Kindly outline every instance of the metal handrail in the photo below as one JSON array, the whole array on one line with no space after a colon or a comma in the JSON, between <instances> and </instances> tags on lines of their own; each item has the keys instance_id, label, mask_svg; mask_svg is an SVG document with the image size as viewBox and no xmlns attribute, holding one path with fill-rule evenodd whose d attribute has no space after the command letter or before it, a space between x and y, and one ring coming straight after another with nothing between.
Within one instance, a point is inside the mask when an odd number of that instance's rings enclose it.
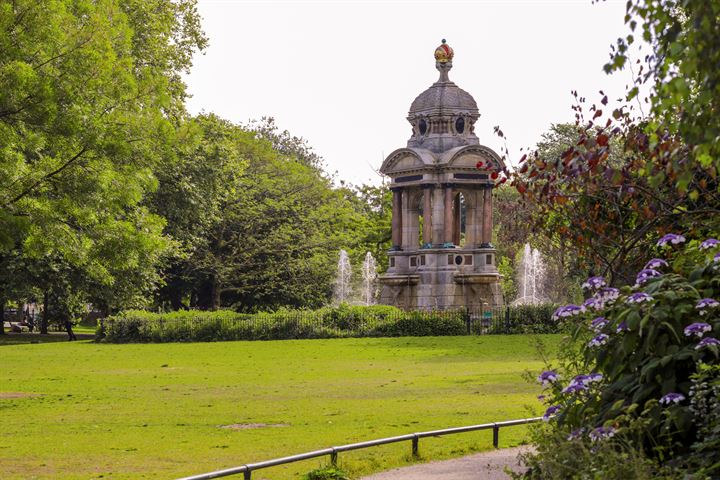
<instances>
[{"instance_id":1,"label":"metal handrail","mask_svg":"<svg viewBox=\"0 0 720 480\"><path fill-rule=\"evenodd\" d=\"M499 441L499 428L538 422L542 417L529 418L484 424L458 427L414 433L343 445L255 463L251 463L240 466L182 478L177 480L206 480L244 473L244 480L251 480L252 471L258 470L275 466L329 455L332 464L336 466L338 453L405 441L412 441L412 455L417 458L419 447L419 439L489 429L493 429L493 447L498 449Z\"/></svg>"}]
</instances>

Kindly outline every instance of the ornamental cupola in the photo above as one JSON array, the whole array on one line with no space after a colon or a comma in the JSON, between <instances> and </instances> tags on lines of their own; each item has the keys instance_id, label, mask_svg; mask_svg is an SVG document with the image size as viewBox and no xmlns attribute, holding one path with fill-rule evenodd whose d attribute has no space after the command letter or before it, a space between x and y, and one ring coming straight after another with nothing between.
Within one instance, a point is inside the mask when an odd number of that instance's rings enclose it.
<instances>
[{"instance_id":1,"label":"ornamental cupola","mask_svg":"<svg viewBox=\"0 0 720 480\"><path fill-rule=\"evenodd\" d=\"M444 38L441 45L434 52L436 67L440 74L439 79L413 101L407 118L412 126L413 133L407 144L409 148L422 148L438 153L460 146L479 144L479 139L474 133L474 125L479 117L478 107L473 97L450 80L448 74L452 67L452 61L455 54Z\"/></svg>"}]
</instances>

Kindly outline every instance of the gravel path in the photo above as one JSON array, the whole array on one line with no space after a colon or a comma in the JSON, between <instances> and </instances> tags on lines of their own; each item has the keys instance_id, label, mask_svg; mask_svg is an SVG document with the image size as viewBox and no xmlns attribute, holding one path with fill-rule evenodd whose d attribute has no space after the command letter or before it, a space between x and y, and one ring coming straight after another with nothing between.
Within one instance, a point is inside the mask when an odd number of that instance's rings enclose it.
<instances>
[{"instance_id":1,"label":"gravel path","mask_svg":"<svg viewBox=\"0 0 720 480\"><path fill-rule=\"evenodd\" d=\"M531 447L525 446L513 448L503 449L480 453L445 461L439 461L399 468L365 477L361 480L481 480L506 480L510 478L503 470L506 466L511 468L515 471L522 471L517 458L517 454L529 451Z\"/></svg>"}]
</instances>

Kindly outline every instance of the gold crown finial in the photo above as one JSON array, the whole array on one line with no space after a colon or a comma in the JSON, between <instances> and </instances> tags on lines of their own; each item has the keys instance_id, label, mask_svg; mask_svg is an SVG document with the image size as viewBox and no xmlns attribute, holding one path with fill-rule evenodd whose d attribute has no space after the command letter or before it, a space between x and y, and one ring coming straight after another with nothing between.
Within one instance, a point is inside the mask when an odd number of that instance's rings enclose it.
<instances>
[{"instance_id":1,"label":"gold crown finial","mask_svg":"<svg viewBox=\"0 0 720 480\"><path fill-rule=\"evenodd\" d=\"M436 48L434 54L436 61L442 63L446 63L452 61L454 54L453 49L446 43L446 39L442 39L442 44Z\"/></svg>"}]
</instances>

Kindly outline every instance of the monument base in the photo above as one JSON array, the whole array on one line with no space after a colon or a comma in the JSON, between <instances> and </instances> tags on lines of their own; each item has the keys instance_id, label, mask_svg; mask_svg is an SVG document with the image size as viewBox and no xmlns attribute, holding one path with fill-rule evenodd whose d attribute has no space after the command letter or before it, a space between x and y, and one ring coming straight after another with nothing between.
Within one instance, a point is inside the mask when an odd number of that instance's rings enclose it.
<instances>
[{"instance_id":1,"label":"monument base","mask_svg":"<svg viewBox=\"0 0 720 480\"><path fill-rule=\"evenodd\" d=\"M379 278L382 288L379 303L395 306L406 310L421 309L425 310L478 309L498 307L504 305L500 283L501 277L495 265L496 253L494 248L459 249L455 248L426 248L421 250L389 252L390 265L387 273Z\"/></svg>"}]
</instances>

